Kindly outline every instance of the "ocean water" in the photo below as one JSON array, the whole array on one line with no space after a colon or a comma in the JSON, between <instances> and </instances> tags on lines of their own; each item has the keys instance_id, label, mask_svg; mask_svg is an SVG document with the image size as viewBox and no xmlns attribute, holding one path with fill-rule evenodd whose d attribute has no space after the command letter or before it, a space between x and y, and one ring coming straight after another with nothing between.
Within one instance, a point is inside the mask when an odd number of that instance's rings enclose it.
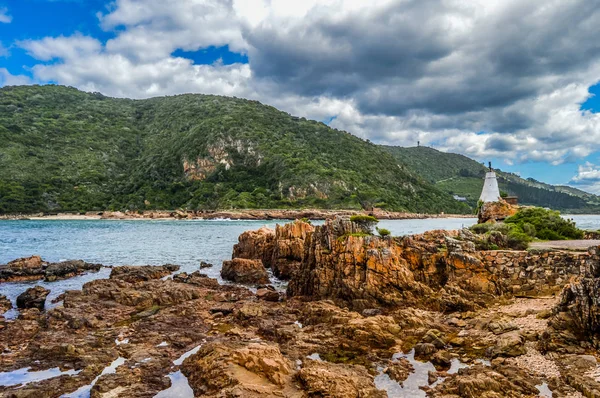
<instances>
[{"instance_id":1,"label":"ocean water","mask_svg":"<svg viewBox=\"0 0 600 398\"><path fill-rule=\"evenodd\" d=\"M53 262L74 259L111 266L126 265L160 265L168 263L180 265L181 271L190 272L197 271L201 260L214 264L212 268L203 269L202 272L220 280L221 262L231 258L233 246L242 232L266 226L272 228L288 221L183 220L136 220L132 221L110 220L60 220L12 221L0 221L0 265L18 258L39 254L44 260ZM62 281L50 282L38 281L0 284L0 293L15 302L17 296L28 288L38 284L52 290L47 300L47 305L66 290L80 289L83 284L94 279L108 277L110 269L103 268L100 272L87 274ZM476 224L476 219L443 218L418 220L382 220L378 226L388 229L396 236L418 233L434 229L456 229ZM15 316L14 310L7 317ZM322 220L313 222L320 225Z\"/></svg>"}]
</instances>

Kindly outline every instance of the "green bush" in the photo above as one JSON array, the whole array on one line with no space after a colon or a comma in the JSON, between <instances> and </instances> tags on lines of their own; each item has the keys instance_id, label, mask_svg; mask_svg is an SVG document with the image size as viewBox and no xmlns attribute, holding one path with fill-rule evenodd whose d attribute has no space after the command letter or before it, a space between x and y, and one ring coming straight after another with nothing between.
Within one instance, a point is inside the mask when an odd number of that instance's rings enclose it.
<instances>
[{"instance_id":1,"label":"green bush","mask_svg":"<svg viewBox=\"0 0 600 398\"><path fill-rule=\"evenodd\" d=\"M505 224L515 226L519 231L524 233L531 237L535 237L540 239L549 240L582 239L584 235L583 231L577 228L574 222L560 217L560 212L536 207L537 208L530 208L522 209L515 215L506 219Z\"/></svg>"},{"instance_id":2,"label":"green bush","mask_svg":"<svg viewBox=\"0 0 600 398\"><path fill-rule=\"evenodd\" d=\"M509 232L507 236L507 245L512 249L519 250L523 250L527 249L528 245L532 238L524 232L519 231L515 229Z\"/></svg>"},{"instance_id":3,"label":"green bush","mask_svg":"<svg viewBox=\"0 0 600 398\"><path fill-rule=\"evenodd\" d=\"M387 229L383 228L376 228L377 231L381 237L386 237L391 235L391 231Z\"/></svg>"},{"instance_id":4,"label":"green bush","mask_svg":"<svg viewBox=\"0 0 600 398\"><path fill-rule=\"evenodd\" d=\"M354 215L350 217L350 221L357 224L361 230L365 233L372 234L373 228L379 221L378 219L372 216L366 215Z\"/></svg>"}]
</instances>

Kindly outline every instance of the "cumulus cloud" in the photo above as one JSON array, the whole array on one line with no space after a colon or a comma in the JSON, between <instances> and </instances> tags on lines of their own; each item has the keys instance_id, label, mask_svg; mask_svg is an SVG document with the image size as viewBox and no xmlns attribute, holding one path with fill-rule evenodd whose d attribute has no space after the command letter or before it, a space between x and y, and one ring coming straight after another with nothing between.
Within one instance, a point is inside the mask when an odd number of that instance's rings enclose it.
<instances>
[{"instance_id":1,"label":"cumulus cloud","mask_svg":"<svg viewBox=\"0 0 600 398\"><path fill-rule=\"evenodd\" d=\"M32 80L28 77L24 75L13 75L5 68L0 68L0 86L25 85L32 84Z\"/></svg>"},{"instance_id":2,"label":"cumulus cloud","mask_svg":"<svg viewBox=\"0 0 600 398\"><path fill-rule=\"evenodd\" d=\"M594 164L590 162L586 162L585 164L578 166L578 173L573 177L569 183L570 184L579 188L581 188L593 193L600 194L600 166Z\"/></svg>"},{"instance_id":3,"label":"cumulus cloud","mask_svg":"<svg viewBox=\"0 0 600 398\"><path fill-rule=\"evenodd\" d=\"M379 143L402 145L434 145L439 149L463 153L478 159L497 157L512 162L542 161L557 164L573 161L600 149L600 114L580 110L580 106L589 96L588 88L597 83L600 75L600 48L596 39L600 34L600 8L597 1L575 0L568 2L529 1L395 0L306 0L298 3L285 0L116 0L109 11L99 14L100 26L116 35L105 43L79 34L18 43L42 62L33 68L36 79L49 80L111 95L140 98L186 92L222 94L256 99L297 115L323 120L333 118L331 125ZM212 46L223 46L248 55L249 64L221 65L195 65L191 60L173 56L175 49L194 51Z\"/></svg>"},{"instance_id":4,"label":"cumulus cloud","mask_svg":"<svg viewBox=\"0 0 600 398\"><path fill-rule=\"evenodd\" d=\"M102 46L100 42L93 38L77 33L69 37L61 36L55 38L51 37L47 37L41 40L29 40L18 42L19 46L27 50L30 55L38 60L47 61L54 59L60 59L66 62L75 61L99 52Z\"/></svg>"},{"instance_id":5,"label":"cumulus cloud","mask_svg":"<svg viewBox=\"0 0 600 398\"><path fill-rule=\"evenodd\" d=\"M4 8L0 8L0 23L11 23L12 21L12 16L8 15L8 10L5 6Z\"/></svg>"}]
</instances>

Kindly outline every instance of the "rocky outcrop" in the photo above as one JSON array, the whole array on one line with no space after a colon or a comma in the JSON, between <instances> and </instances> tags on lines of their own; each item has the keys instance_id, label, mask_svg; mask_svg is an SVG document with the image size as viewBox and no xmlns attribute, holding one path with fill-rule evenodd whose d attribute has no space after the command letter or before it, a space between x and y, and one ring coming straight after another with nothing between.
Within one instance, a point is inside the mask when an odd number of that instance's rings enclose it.
<instances>
[{"instance_id":1,"label":"rocky outcrop","mask_svg":"<svg viewBox=\"0 0 600 398\"><path fill-rule=\"evenodd\" d=\"M102 266L99 264L92 264L79 260L54 263L49 263L44 261L38 256L34 256L27 258L23 258L12 261L5 265L0 265L0 282L11 282L44 279L48 281L52 281L70 278L81 274L88 271L98 271Z\"/></svg>"},{"instance_id":2,"label":"rocky outcrop","mask_svg":"<svg viewBox=\"0 0 600 398\"><path fill-rule=\"evenodd\" d=\"M313 233L308 236L306 259L288 286L287 293L291 296L308 296L314 299L330 298L347 302L354 308L369 308L375 305L396 305L413 299L415 295L423 296L432 295L431 289L416 280L407 262L402 256L402 249L391 240L378 238L373 236L353 235L360 232L359 226L347 220L337 218L333 220L327 220L324 226L318 226Z\"/></svg>"},{"instance_id":3,"label":"rocky outcrop","mask_svg":"<svg viewBox=\"0 0 600 398\"><path fill-rule=\"evenodd\" d=\"M270 265L275 276L281 279L290 279L299 268L305 257L305 242L308 236L314 232L314 227L309 223L301 220L297 220L292 223L276 226L273 251Z\"/></svg>"},{"instance_id":4,"label":"rocky outcrop","mask_svg":"<svg viewBox=\"0 0 600 398\"><path fill-rule=\"evenodd\" d=\"M51 291L40 286L36 286L28 289L25 292L18 296L16 301L17 307L21 309L32 308L36 308L40 310L43 310L45 306L45 302L46 298Z\"/></svg>"},{"instance_id":5,"label":"rocky outcrop","mask_svg":"<svg viewBox=\"0 0 600 398\"><path fill-rule=\"evenodd\" d=\"M516 214L518 210L518 206L514 206L510 204L503 200L495 202L486 202L482 204L478 212L478 222L481 223L501 221L511 216Z\"/></svg>"},{"instance_id":6,"label":"rocky outcrop","mask_svg":"<svg viewBox=\"0 0 600 398\"><path fill-rule=\"evenodd\" d=\"M271 260L273 256L275 233L272 229L264 227L257 230L246 231L239 236L238 243L234 245L232 259L238 258L258 260L261 260L263 264L267 268L271 266Z\"/></svg>"},{"instance_id":7,"label":"rocky outcrop","mask_svg":"<svg viewBox=\"0 0 600 398\"><path fill-rule=\"evenodd\" d=\"M261 260L255 260L239 258L235 258L230 261L224 261L222 266L221 275L224 279L235 282L245 284L269 284L269 279L268 274Z\"/></svg>"},{"instance_id":8,"label":"rocky outcrop","mask_svg":"<svg viewBox=\"0 0 600 398\"><path fill-rule=\"evenodd\" d=\"M559 303L554 310L555 315L551 322L552 327L557 330L566 330L581 338L591 339L596 347L600 347L600 262L597 257L600 253L600 247L590 248L591 257L584 263L582 276L578 280L566 285L561 294Z\"/></svg>"}]
</instances>

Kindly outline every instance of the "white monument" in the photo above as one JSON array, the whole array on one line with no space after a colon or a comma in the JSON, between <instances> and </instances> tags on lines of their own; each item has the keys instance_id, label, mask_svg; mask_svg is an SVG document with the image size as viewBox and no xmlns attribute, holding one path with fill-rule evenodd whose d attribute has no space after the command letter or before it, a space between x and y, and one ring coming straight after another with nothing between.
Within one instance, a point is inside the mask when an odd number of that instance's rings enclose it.
<instances>
[{"instance_id":1,"label":"white monument","mask_svg":"<svg viewBox=\"0 0 600 398\"><path fill-rule=\"evenodd\" d=\"M490 161L489 170L486 174L483 189L479 200L483 202L496 202L501 200L501 198L497 180L495 172L493 172Z\"/></svg>"}]
</instances>

